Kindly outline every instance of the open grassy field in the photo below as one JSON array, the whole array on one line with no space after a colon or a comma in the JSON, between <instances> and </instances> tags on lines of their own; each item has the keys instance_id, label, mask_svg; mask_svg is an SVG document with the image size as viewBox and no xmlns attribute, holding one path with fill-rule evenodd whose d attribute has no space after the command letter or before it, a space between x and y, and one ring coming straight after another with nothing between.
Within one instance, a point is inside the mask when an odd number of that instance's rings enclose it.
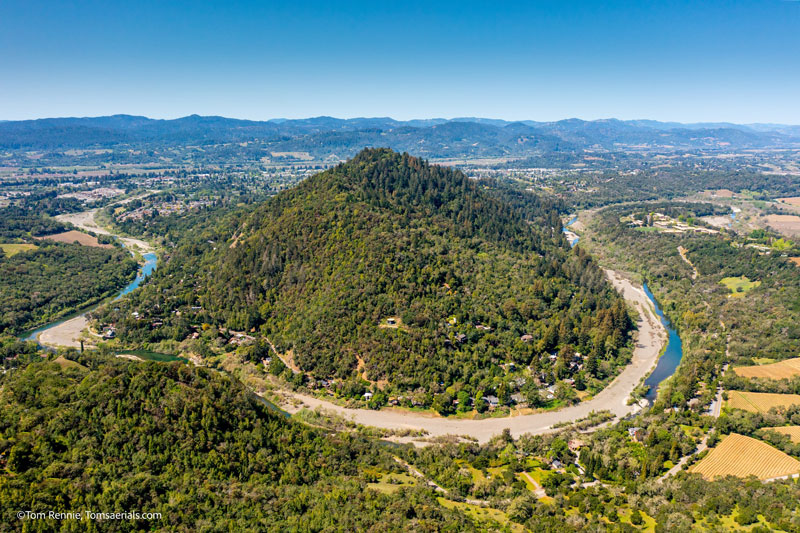
<instances>
[{"instance_id":1,"label":"open grassy field","mask_svg":"<svg viewBox=\"0 0 800 533\"><path fill-rule=\"evenodd\" d=\"M789 436L793 443L800 443L800 426L783 426L781 427L775 427L763 428L764 431L772 431L783 434Z\"/></svg>"},{"instance_id":2,"label":"open grassy field","mask_svg":"<svg viewBox=\"0 0 800 533\"><path fill-rule=\"evenodd\" d=\"M53 362L59 365L63 369L76 368L84 370L88 370L88 368L74 361L68 360L62 355L53 360Z\"/></svg>"},{"instance_id":3,"label":"open grassy field","mask_svg":"<svg viewBox=\"0 0 800 533\"><path fill-rule=\"evenodd\" d=\"M719 282L725 286L732 292L731 297L741 297L752 289L760 285L761 281L752 281L744 276L739 277L730 277L724 278Z\"/></svg>"},{"instance_id":4,"label":"open grassy field","mask_svg":"<svg viewBox=\"0 0 800 533\"><path fill-rule=\"evenodd\" d=\"M368 488L387 494L393 493L404 487L412 486L416 484L416 479L408 474L402 473L389 473L387 474L382 474L378 482L366 484Z\"/></svg>"},{"instance_id":5,"label":"open grassy field","mask_svg":"<svg viewBox=\"0 0 800 533\"><path fill-rule=\"evenodd\" d=\"M0 243L0 249L2 249L6 256L9 257L21 252L35 249L37 246L33 244L21 243Z\"/></svg>"},{"instance_id":6,"label":"open grassy field","mask_svg":"<svg viewBox=\"0 0 800 533\"><path fill-rule=\"evenodd\" d=\"M70 231L34 238L41 240L52 240L57 242L72 243L77 242L84 246L90 246L104 248L112 248L112 245L108 244L100 244L96 237L87 234L76 230L70 230Z\"/></svg>"},{"instance_id":7,"label":"open grassy field","mask_svg":"<svg viewBox=\"0 0 800 533\"><path fill-rule=\"evenodd\" d=\"M788 378L796 375L800 375L800 358L793 358L770 364L733 368L733 371L740 376L750 378L758 378L779 379Z\"/></svg>"},{"instance_id":8,"label":"open grassy field","mask_svg":"<svg viewBox=\"0 0 800 533\"><path fill-rule=\"evenodd\" d=\"M531 478L523 472L524 473L519 473L515 474L515 477L526 485L527 489L534 492L540 488L533 484Z\"/></svg>"},{"instance_id":9,"label":"open grassy field","mask_svg":"<svg viewBox=\"0 0 800 533\"><path fill-rule=\"evenodd\" d=\"M728 408L740 409L751 412L766 412L773 407L783 407L800 404L800 395L794 394L787 394L765 393L737 391L728 391L728 400L725 405Z\"/></svg>"},{"instance_id":10,"label":"open grassy field","mask_svg":"<svg viewBox=\"0 0 800 533\"><path fill-rule=\"evenodd\" d=\"M731 475L738 477L747 477L753 475L763 480L794 474L800 472L800 462L781 451L759 440L734 433L726 436L722 440L707 456L688 470L700 474L705 478L711 480Z\"/></svg>"},{"instance_id":11,"label":"open grassy field","mask_svg":"<svg viewBox=\"0 0 800 533\"><path fill-rule=\"evenodd\" d=\"M752 360L758 365L764 365L774 363L778 361L774 359L766 357L753 357Z\"/></svg>"},{"instance_id":12,"label":"open grassy field","mask_svg":"<svg viewBox=\"0 0 800 533\"><path fill-rule=\"evenodd\" d=\"M503 527L508 526L512 532L522 532L526 529L521 525L510 521L505 512L494 508L480 506L462 502L456 502L439 496L436 500L444 507L450 509L458 509L476 522L489 523L496 523Z\"/></svg>"},{"instance_id":13,"label":"open grassy field","mask_svg":"<svg viewBox=\"0 0 800 533\"><path fill-rule=\"evenodd\" d=\"M473 482L477 483L482 481L486 481L486 477L482 471L473 467L469 462L460 459L455 461L460 467L465 469L469 471L472 478Z\"/></svg>"}]
</instances>

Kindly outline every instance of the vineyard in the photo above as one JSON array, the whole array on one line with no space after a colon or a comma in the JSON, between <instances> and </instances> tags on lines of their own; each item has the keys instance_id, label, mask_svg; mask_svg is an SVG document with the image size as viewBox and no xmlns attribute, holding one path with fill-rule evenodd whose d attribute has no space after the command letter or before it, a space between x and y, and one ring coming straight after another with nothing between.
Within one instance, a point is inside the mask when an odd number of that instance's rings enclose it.
<instances>
[{"instance_id":1,"label":"vineyard","mask_svg":"<svg viewBox=\"0 0 800 533\"><path fill-rule=\"evenodd\" d=\"M751 412L766 412L773 407L787 407L791 405L800 405L800 395L794 394L787 394L765 393L737 391L728 391L728 400L726 403L726 407L734 409L740 409Z\"/></svg>"},{"instance_id":2,"label":"vineyard","mask_svg":"<svg viewBox=\"0 0 800 533\"><path fill-rule=\"evenodd\" d=\"M800 358L794 358L770 364L755 366L751 366L735 368L733 370L737 375L748 378L758 378L779 379L788 378L796 375L800 375Z\"/></svg>"},{"instance_id":3,"label":"vineyard","mask_svg":"<svg viewBox=\"0 0 800 533\"><path fill-rule=\"evenodd\" d=\"M712 480L730 475L738 477L747 477L753 475L763 480L800 473L800 462L781 451L767 444L756 439L734 433L727 436L702 460L690 468L690 472L701 474L705 479Z\"/></svg>"},{"instance_id":4,"label":"vineyard","mask_svg":"<svg viewBox=\"0 0 800 533\"><path fill-rule=\"evenodd\" d=\"M789 436L794 443L800 443L800 426L784 426L782 427L772 427L764 428L764 431L772 431Z\"/></svg>"}]
</instances>

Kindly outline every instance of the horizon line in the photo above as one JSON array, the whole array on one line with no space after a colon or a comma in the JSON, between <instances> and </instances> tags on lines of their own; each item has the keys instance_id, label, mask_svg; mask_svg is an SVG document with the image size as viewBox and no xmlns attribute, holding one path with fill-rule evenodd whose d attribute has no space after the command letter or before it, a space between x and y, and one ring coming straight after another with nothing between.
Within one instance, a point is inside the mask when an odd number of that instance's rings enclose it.
<instances>
[{"instance_id":1,"label":"horizon line","mask_svg":"<svg viewBox=\"0 0 800 533\"><path fill-rule=\"evenodd\" d=\"M587 119L574 116L553 120L539 120L527 118L514 119L500 118L488 116L472 116L434 117L403 119L397 119L389 115L379 116L361 116L339 117L332 115L323 115L288 117L276 117L261 119L237 117L213 114L204 115L196 113L168 118L128 113L114 113L110 114L76 116L72 115L58 116L45 116L33 118L15 119L0 119L0 123L17 122L30 122L44 120L75 120L123 117L142 118L155 121L174 121L192 117L205 118L216 118L252 122L296 121L320 119L329 119L346 121L365 120L391 120L397 122L433 121L438 120L449 122L458 121L468 122L478 120L486 120L506 122L510 124L517 123L532 122L542 124L549 124L575 120L585 122L640 122L644 121L665 124L695 125L704 124L727 124L739 126L800 126L799 124L768 122L736 122L728 120L707 120L687 121L644 118L625 119L614 117Z\"/></svg>"}]
</instances>

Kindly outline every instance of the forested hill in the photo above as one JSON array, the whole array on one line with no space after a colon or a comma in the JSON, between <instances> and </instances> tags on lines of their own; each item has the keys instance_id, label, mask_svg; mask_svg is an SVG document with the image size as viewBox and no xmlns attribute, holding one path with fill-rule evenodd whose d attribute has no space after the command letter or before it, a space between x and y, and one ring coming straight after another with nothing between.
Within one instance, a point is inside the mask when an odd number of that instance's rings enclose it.
<instances>
[{"instance_id":1,"label":"forested hill","mask_svg":"<svg viewBox=\"0 0 800 533\"><path fill-rule=\"evenodd\" d=\"M155 342L169 337L178 340L191 333L187 325L203 321L268 338L303 370L318 378L365 378L391 390L441 392L441 388L457 383L474 393L497 386L493 378L504 375L503 364L529 365L558 379L571 376L570 362L575 351L590 355L582 378L589 380L609 374L625 344L630 325L624 305L592 260L580 250L571 251L561 234L559 214L553 205L531 194L515 198L515 207L454 169L433 166L420 159L384 149L363 150L354 160L317 175L259 206L227 234L227 241L195 242L178 247L150 284L118 312L108 311L122 339ZM129 317L133 307L140 313L151 313L165 324L155 330Z\"/></svg>"},{"instance_id":2,"label":"forested hill","mask_svg":"<svg viewBox=\"0 0 800 533\"><path fill-rule=\"evenodd\" d=\"M464 517L439 506L430 491L413 488L393 497L366 489L366 470L394 471L398 468L388 453L357 435L327 435L273 414L238 382L217 372L182 364L130 363L94 354L73 361L60 357L53 362L37 361L0 377L0 532L21 531L319 531L337 529L348 531L391 530L470 531L474 529ZM45 513L49 510L70 511L161 513L159 520L112 520L86 525L76 520L17 520L19 509Z\"/></svg>"}]
</instances>

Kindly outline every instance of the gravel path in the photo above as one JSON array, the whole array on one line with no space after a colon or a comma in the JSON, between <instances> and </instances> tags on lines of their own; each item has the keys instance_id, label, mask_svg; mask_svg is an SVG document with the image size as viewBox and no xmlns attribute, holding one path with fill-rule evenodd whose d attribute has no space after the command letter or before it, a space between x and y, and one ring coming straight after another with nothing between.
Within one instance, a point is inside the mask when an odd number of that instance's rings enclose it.
<instances>
[{"instance_id":1,"label":"gravel path","mask_svg":"<svg viewBox=\"0 0 800 533\"><path fill-rule=\"evenodd\" d=\"M375 410L346 408L324 400L296 393L291 393L301 404L283 407L290 412L295 412L304 407L328 409L360 424L391 429L421 429L427 431L429 436L452 435L466 435L484 443L508 428L515 437L527 433L544 433L551 430L553 425L577 420L586 417L592 412L607 410L621 418L639 409L639 405L626 405L631 393L656 365L660 351L667 338L666 332L642 288L637 286L617 272L606 270L606 274L616 288L639 313L638 331L632 361L612 383L592 399L560 410L501 418L490 418L482 420L470 420L441 417L392 409Z\"/></svg>"}]
</instances>

